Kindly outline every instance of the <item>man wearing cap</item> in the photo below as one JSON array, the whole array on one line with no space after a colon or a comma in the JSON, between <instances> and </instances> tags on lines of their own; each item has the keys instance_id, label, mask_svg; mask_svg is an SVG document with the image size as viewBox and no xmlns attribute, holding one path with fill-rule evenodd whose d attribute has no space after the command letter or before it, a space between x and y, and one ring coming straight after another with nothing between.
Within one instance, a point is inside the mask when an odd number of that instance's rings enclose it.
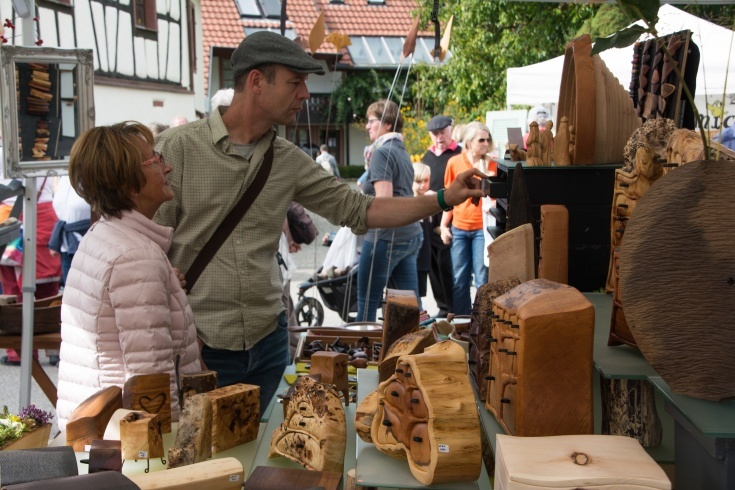
<instances>
[{"instance_id":1,"label":"man wearing cap","mask_svg":"<svg viewBox=\"0 0 735 490\"><path fill-rule=\"evenodd\" d=\"M422 161L431 168L430 189L435 192L444 187L444 176L448 160L452 157L461 153L462 149L452 138L453 120L447 116L439 115L432 118L427 125L432 141L432 145L425 154ZM440 234L432 232L431 237L432 258L429 276L433 294L439 310L436 317L446 317L447 313L453 312L453 271L451 259L451 246L443 243ZM432 217L432 228L436 230L440 227L442 213L438 213Z\"/></svg>"},{"instance_id":2,"label":"man wearing cap","mask_svg":"<svg viewBox=\"0 0 735 490\"><path fill-rule=\"evenodd\" d=\"M340 182L295 145L277 136L274 126L294 124L303 102L310 97L305 81L310 73L325 74L322 66L292 41L274 32L260 31L246 36L231 57L235 92L230 106L219 106L208 118L167 130L158 137L156 147L174 167L168 177L176 197L160 208L154 220L175 229L168 255L173 265L185 271L234 205L247 190L263 161L268 148L273 145L273 164L264 187L247 212L206 267L189 294L202 350L202 357L208 368L217 371L219 386L243 383L260 385L261 413L268 404L278 385L284 368L289 362L287 322L284 313L280 272L276 257L282 226L291 201L296 201L335 224L350 227L356 233L365 233L371 226L388 228L401 226L473 197L482 195L470 173L456 186L452 185L445 193L424 198L370 198Z\"/></svg>"}]
</instances>

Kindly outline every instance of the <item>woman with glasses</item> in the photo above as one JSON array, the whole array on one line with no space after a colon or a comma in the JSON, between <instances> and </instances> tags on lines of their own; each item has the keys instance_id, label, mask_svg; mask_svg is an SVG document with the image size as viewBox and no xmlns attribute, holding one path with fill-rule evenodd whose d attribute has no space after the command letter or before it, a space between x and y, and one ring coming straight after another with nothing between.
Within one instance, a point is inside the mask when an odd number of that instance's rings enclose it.
<instances>
[{"instance_id":1,"label":"woman with glasses","mask_svg":"<svg viewBox=\"0 0 735 490\"><path fill-rule=\"evenodd\" d=\"M172 168L161 154L153 151L153 136L145 125L132 121L109 126L96 127L82 134L72 148L69 163L69 175L72 187L101 217L84 236L72 261L63 297L57 412L60 430L64 428L71 413L84 400L98 391L114 385L122 387L127 379L134 375L160 373L171 374L170 391L172 417L177 421L179 409L176 382L176 374L202 370L193 315L178 272L171 266L166 255L174 231L151 220L161 204L175 197L166 177Z\"/></svg>"},{"instance_id":2,"label":"woman with glasses","mask_svg":"<svg viewBox=\"0 0 735 490\"><path fill-rule=\"evenodd\" d=\"M453 291L454 311L455 315L469 315L472 302L470 288L473 274L475 286L479 287L487 282L488 270L484 260L486 254L483 219L483 210L480 204L474 204L469 200L443 213L440 230L442 239L445 244L451 243L451 252L454 281ZM494 175L498 164L486 155L492 150L492 140L488 127L484 124L476 121L468 124L464 134L464 150L462 154L452 157L447 164L444 181L446 187L450 186L459 173L474 167L487 175Z\"/></svg>"},{"instance_id":3,"label":"woman with glasses","mask_svg":"<svg viewBox=\"0 0 735 490\"><path fill-rule=\"evenodd\" d=\"M418 286L417 257L423 238L421 225L417 222L399 228L370 230L365 236L359 262L358 275L358 306L357 321L375 321L377 309L383 297L383 291L390 278L392 288L414 291L420 304ZM397 105L391 101L381 100L368 106L366 128L373 143L365 149L365 160L369 170L362 188L365 194L380 197L413 196L413 185L414 173L411 160L405 147L402 134L403 120Z\"/></svg>"}]
</instances>

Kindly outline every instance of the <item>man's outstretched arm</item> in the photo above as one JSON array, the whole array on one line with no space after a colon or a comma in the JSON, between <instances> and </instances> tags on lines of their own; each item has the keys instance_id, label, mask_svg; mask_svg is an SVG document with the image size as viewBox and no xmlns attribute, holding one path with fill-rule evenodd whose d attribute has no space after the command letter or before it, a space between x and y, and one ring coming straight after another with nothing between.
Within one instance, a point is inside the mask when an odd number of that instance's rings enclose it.
<instances>
[{"instance_id":1,"label":"man's outstretched arm","mask_svg":"<svg viewBox=\"0 0 735 490\"><path fill-rule=\"evenodd\" d=\"M393 228L407 225L423 218L438 213L441 209L437 194L414 197L376 197L367 209L367 224L369 228ZM481 188L481 180L473 176L488 177L476 169L470 169L458 175L454 182L445 191L443 196L447 206L454 206L472 198L479 206L479 199L486 195Z\"/></svg>"}]
</instances>

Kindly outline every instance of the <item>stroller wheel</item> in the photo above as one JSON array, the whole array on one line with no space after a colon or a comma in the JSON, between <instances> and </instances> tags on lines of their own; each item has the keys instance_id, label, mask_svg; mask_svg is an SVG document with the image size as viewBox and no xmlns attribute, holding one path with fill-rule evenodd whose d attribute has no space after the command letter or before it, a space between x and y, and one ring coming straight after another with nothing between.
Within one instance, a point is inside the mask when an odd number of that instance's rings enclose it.
<instances>
[{"instance_id":1,"label":"stroller wheel","mask_svg":"<svg viewBox=\"0 0 735 490\"><path fill-rule=\"evenodd\" d=\"M318 326L322 325L324 318L324 312L322 304L315 297L304 297L298 302L294 308L297 321L299 326Z\"/></svg>"}]
</instances>

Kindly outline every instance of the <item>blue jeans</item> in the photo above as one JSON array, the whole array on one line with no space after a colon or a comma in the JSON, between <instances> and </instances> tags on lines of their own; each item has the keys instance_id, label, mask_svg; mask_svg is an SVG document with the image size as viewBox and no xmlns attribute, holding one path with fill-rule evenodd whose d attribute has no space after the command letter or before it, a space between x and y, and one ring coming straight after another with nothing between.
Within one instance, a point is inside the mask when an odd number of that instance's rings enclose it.
<instances>
[{"instance_id":1,"label":"blue jeans","mask_svg":"<svg viewBox=\"0 0 735 490\"><path fill-rule=\"evenodd\" d=\"M390 277L393 287L402 290L413 290L416 294L421 308L418 286L417 257L423 238L423 234L419 234L415 237L405 242L392 242L388 240L380 240L376 242L364 241L360 258L358 272L358 306L357 321L376 321L376 311L383 297L383 291Z\"/></svg>"},{"instance_id":2,"label":"blue jeans","mask_svg":"<svg viewBox=\"0 0 735 490\"><path fill-rule=\"evenodd\" d=\"M283 312L279 317L276 330L261 340L248 350L234 351L223 349L214 349L204 345L202 351L202 357L208 369L216 371L218 376L218 388L238 383L252 384L260 386L260 412L262 417L264 411L276 391L285 368L290 362L288 333L286 316Z\"/></svg>"},{"instance_id":3,"label":"blue jeans","mask_svg":"<svg viewBox=\"0 0 735 490\"><path fill-rule=\"evenodd\" d=\"M472 275L474 275L475 286L478 288L487 282L488 270L484 264L485 244L483 229L468 231L462 230L452 226L451 230L452 234L451 253L453 268L454 284L453 289L454 313L458 315L469 315L471 311L471 301L470 288Z\"/></svg>"}]
</instances>

